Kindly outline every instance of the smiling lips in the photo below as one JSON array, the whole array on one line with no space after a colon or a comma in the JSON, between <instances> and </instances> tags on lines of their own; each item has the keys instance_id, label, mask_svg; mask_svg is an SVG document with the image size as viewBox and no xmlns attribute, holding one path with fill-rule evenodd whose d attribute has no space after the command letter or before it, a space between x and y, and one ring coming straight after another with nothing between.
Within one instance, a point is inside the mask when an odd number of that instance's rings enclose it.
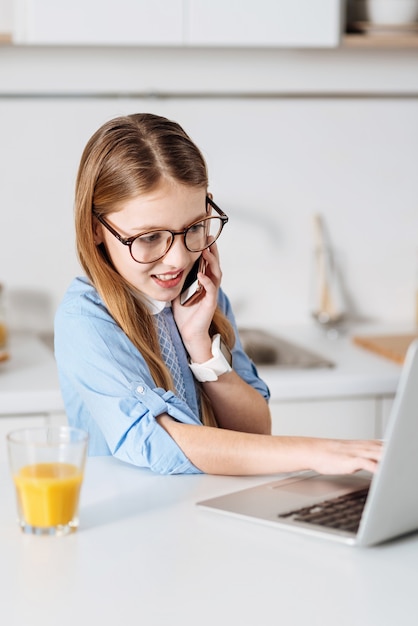
<instances>
[{"instance_id":1,"label":"smiling lips","mask_svg":"<svg viewBox=\"0 0 418 626\"><path fill-rule=\"evenodd\" d=\"M160 286L168 289L173 288L178 286L183 276L183 271L179 271L175 273L156 274L152 276L156 283Z\"/></svg>"}]
</instances>

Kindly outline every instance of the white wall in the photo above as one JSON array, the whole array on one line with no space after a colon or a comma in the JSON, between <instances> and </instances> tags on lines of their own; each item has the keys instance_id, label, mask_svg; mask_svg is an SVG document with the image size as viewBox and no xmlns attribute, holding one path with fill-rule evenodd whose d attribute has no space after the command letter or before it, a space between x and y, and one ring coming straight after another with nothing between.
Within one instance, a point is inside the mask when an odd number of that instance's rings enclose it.
<instances>
[{"instance_id":1,"label":"white wall","mask_svg":"<svg viewBox=\"0 0 418 626\"><path fill-rule=\"evenodd\" d=\"M232 298L240 324L274 325L309 322L313 240L311 219L314 212L322 212L340 263L351 306L358 315L385 321L414 321L414 292L418 263L418 198L415 186L418 157L418 100L410 76L418 76L418 53L387 53L361 58L360 53L285 54L263 52L263 59L237 52L225 54L225 64L220 64L220 51L199 54L210 85L206 97L191 97L194 89L204 90L205 78L186 62L176 85L173 76L169 52L146 50L146 56L128 60L129 51L113 51L106 97L106 51L37 51L0 49L0 211L0 278L11 296L11 325L51 328L54 310L73 275L79 272L74 250L72 211L74 179L81 152L89 136L108 118L124 113L149 110L179 120L203 150L210 168L210 186L217 202L231 216L220 243L225 288ZM151 97L153 77L155 86L170 97ZM347 98L344 94L344 71L347 78ZM304 92L304 71L309 88ZM382 78L385 64L388 82ZM366 89L368 71L370 90Z\"/></svg>"}]
</instances>

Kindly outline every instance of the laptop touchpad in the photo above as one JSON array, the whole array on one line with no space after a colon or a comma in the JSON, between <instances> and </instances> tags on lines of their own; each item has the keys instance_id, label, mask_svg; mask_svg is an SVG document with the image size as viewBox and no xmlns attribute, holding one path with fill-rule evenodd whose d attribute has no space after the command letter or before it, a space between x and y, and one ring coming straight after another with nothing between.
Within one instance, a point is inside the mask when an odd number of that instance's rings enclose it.
<instances>
[{"instance_id":1,"label":"laptop touchpad","mask_svg":"<svg viewBox=\"0 0 418 626\"><path fill-rule=\"evenodd\" d=\"M369 484L369 480L353 476L331 476L327 477L321 476L315 476L313 477L307 477L297 480L277 482L272 485L272 489L279 489L286 492L301 495L316 497L326 496L342 490L350 490L354 488L358 489Z\"/></svg>"}]
</instances>

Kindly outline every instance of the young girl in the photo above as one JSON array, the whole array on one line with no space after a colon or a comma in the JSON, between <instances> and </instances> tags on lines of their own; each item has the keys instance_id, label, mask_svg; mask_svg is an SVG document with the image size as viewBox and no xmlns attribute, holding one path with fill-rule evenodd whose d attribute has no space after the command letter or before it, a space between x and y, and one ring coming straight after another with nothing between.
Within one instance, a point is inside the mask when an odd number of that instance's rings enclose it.
<instances>
[{"instance_id":1,"label":"young girl","mask_svg":"<svg viewBox=\"0 0 418 626\"><path fill-rule=\"evenodd\" d=\"M78 256L87 276L74 279L57 311L55 327L55 348L62 392L69 422L90 432L90 455L113 455L124 461L162 473L263 474L310 469L323 473L349 473L362 469L374 471L382 449L378 442L272 436L267 388L241 346L231 306L221 287L221 272L216 241L228 219L209 194L206 164L199 150L178 124L153 114L137 114L115 119L102 126L90 139L82 156L76 184L75 218ZM190 306L180 304L180 295L188 273L202 254L206 269L198 274L204 297Z\"/></svg>"}]
</instances>

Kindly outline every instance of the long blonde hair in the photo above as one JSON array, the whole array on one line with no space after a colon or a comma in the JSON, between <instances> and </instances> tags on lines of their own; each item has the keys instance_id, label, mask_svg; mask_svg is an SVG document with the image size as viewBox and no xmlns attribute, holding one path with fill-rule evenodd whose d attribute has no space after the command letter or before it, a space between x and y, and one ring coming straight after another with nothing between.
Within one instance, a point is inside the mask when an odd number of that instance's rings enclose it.
<instances>
[{"instance_id":1,"label":"long blonde hair","mask_svg":"<svg viewBox=\"0 0 418 626\"><path fill-rule=\"evenodd\" d=\"M101 217L118 209L126 201L156 188L164 177L194 188L207 188L208 180L206 163L200 151L181 127L177 123L153 114L133 114L111 120L98 129L88 142L82 155L76 182L75 219L77 251L80 262L88 277L99 293L112 317L142 354L158 387L174 390L172 377L162 358L153 318L147 307L133 295L132 287L114 268L103 245L97 246L94 241L93 210ZM211 335L219 332L230 349L235 342L234 331L227 319L218 308L214 315L210 330ZM208 398L200 385L203 424L216 426L216 421Z\"/></svg>"}]
</instances>

